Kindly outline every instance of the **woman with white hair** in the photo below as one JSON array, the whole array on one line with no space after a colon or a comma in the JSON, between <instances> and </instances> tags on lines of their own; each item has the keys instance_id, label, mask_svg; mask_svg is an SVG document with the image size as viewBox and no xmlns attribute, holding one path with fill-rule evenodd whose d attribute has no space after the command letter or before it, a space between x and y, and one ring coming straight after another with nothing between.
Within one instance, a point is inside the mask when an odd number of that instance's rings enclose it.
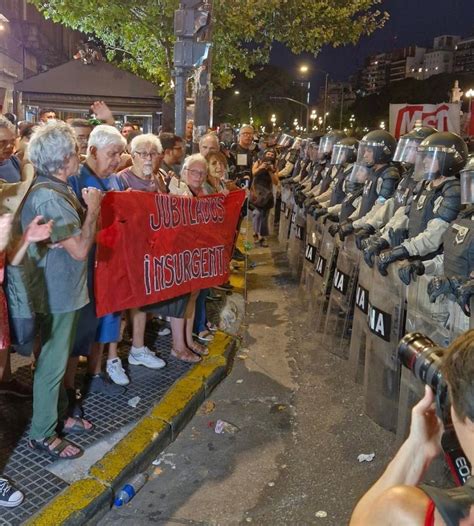
<instances>
[{"instance_id":1,"label":"woman with white hair","mask_svg":"<svg viewBox=\"0 0 474 526\"><path fill-rule=\"evenodd\" d=\"M194 341L193 336L193 330L196 307L196 301L200 291L196 291L190 294L184 315L184 319L172 319L173 347L171 351L171 355L181 360L189 362L195 362L200 360L200 356L207 355L208 351L206 347ZM181 177L175 188L174 193L170 185L170 192L189 197L197 197L207 195L207 193L203 186L207 178L208 172L208 165L206 159L200 154L194 154L185 159L181 172Z\"/></svg>"},{"instance_id":2,"label":"woman with white hair","mask_svg":"<svg viewBox=\"0 0 474 526\"><path fill-rule=\"evenodd\" d=\"M133 165L121 171L119 175L125 188L129 188L135 190L165 193L167 192L166 186L159 170L160 165L163 158L163 149L159 138L151 134L142 134L133 138L130 145L130 151Z\"/></svg>"}]
</instances>

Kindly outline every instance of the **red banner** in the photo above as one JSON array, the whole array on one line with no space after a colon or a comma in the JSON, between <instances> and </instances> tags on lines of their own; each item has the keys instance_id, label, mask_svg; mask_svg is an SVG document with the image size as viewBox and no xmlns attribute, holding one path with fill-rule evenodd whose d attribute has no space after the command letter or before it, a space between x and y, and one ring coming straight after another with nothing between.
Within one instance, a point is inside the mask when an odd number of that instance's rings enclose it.
<instances>
[{"instance_id":1,"label":"red banner","mask_svg":"<svg viewBox=\"0 0 474 526\"><path fill-rule=\"evenodd\" d=\"M172 298L193 291L222 284L228 279L230 262L241 207L245 198L245 191L235 191L227 195L217 194L200 198L194 198L135 191L127 192L110 192L104 197L101 208L100 229L97 236L97 246L95 276L95 290L96 310L98 316L131 308L144 306Z\"/></svg>"}]
</instances>

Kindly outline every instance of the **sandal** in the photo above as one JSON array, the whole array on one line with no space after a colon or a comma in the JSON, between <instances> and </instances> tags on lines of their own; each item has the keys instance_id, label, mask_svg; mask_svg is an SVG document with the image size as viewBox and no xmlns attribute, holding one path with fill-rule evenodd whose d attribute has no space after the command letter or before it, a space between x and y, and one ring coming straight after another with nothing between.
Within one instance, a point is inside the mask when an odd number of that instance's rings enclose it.
<instances>
[{"instance_id":1,"label":"sandal","mask_svg":"<svg viewBox=\"0 0 474 526\"><path fill-rule=\"evenodd\" d=\"M84 423L87 421L82 418L72 417L68 417L74 419L74 424L71 426L66 426L65 423L67 419L62 422L58 425L59 431L65 434L80 434L87 433L91 432L95 427L91 424L91 428L87 428Z\"/></svg>"},{"instance_id":2,"label":"sandal","mask_svg":"<svg viewBox=\"0 0 474 526\"><path fill-rule=\"evenodd\" d=\"M195 342L194 342L190 345L188 345L188 348L194 353L200 356L205 356L209 355L209 351L208 348Z\"/></svg>"},{"instance_id":3,"label":"sandal","mask_svg":"<svg viewBox=\"0 0 474 526\"><path fill-rule=\"evenodd\" d=\"M179 350L171 349L171 350L170 354L175 358L182 361L190 363L195 363L200 361L201 360L200 356L197 355L192 352L188 349L184 350Z\"/></svg>"},{"instance_id":4,"label":"sandal","mask_svg":"<svg viewBox=\"0 0 474 526\"><path fill-rule=\"evenodd\" d=\"M204 330L196 334L197 339L201 341L206 343L211 341L214 339L214 335L208 330Z\"/></svg>"},{"instance_id":5,"label":"sandal","mask_svg":"<svg viewBox=\"0 0 474 526\"><path fill-rule=\"evenodd\" d=\"M62 438L55 434L50 437L41 440L29 439L28 442L28 447L34 450L44 452L54 459L67 459L72 460L80 457L84 454L84 450L69 440ZM61 455L68 446L72 446L79 451L73 455ZM59 442L56 446L52 447L51 446L57 439Z\"/></svg>"}]
</instances>

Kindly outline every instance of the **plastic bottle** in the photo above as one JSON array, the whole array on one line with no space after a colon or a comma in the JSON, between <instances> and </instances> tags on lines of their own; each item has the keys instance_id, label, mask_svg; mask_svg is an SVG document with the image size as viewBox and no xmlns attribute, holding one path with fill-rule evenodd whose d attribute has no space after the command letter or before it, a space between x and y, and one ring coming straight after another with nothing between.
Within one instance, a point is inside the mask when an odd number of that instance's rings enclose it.
<instances>
[{"instance_id":1,"label":"plastic bottle","mask_svg":"<svg viewBox=\"0 0 474 526\"><path fill-rule=\"evenodd\" d=\"M117 507L120 507L129 502L144 485L148 479L148 475L145 473L141 473L136 475L126 484L123 487L118 493L114 501L114 505Z\"/></svg>"}]
</instances>

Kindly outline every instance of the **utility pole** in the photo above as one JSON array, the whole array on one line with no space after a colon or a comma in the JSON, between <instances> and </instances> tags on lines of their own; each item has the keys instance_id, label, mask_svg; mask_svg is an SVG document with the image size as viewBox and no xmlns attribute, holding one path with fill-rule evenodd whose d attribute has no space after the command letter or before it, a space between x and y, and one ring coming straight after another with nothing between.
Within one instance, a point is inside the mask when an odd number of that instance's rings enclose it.
<instances>
[{"instance_id":1,"label":"utility pole","mask_svg":"<svg viewBox=\"0 0 474 526\"><path fill-rule=\"evenodd\" d=\"M344 85L341 81L341 99L340 114L339 129L342 130L343 113L344 99Z\"/></svg>"},{"instance_id":2,"label":"utility pole","mask_svg":"<svg viewBox=\"0 0 474 526\"><path fill-rule=\"evenodd\" d=\"M326 130L327 108L328 86L328 79L329 75L330 74L326 73L325 77L325 81L324 100L324 106L323 125L323 131L325 134Z\"/></svg>"},{"instance_id":3,"label":"utility pole","mask_svg":"<svg viewBox=\"0 0 474 526\"><path fill-rule=\"evenodd\" d=\"M207 112L199 109L198 120L209 120L209 73L203 66L208 59L211 43L200 40L204 38L210 22L210 11L206 9L210 4L210 0L180 0L179 9L175 11L174 24L174 29L177 40L174 47L175 108L175 133L184 138L186 123L186 92L187 80L192 71L201 68L201 73L205 76L195 80L199 83L199 87L196 91L196 105L208 107ZM204 101L207 91L207 99ZM202 90L200 86L205 86Z\"/></svg>"}]
</instances>

